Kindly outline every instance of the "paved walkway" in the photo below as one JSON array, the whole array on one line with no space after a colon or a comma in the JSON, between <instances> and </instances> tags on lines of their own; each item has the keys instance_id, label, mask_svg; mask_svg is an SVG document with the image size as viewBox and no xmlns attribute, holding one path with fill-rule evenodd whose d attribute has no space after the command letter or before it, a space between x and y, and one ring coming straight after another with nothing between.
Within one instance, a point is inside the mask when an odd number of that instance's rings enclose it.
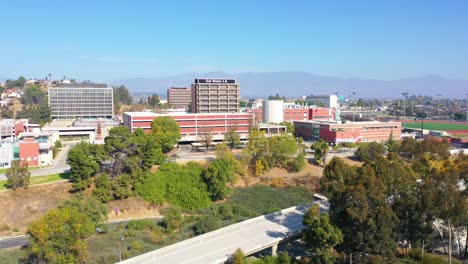
<instances>
[{"instance_id":1,"label":"paved walkway","mask_svg":"<svg viewBox=\"0 0 468 264\"><path fill-rule=\"evenodd\" d=\"M304 214L311 205L302 205L276 212L272 214L262 216L251 219L219 229L178 243L120 262L121 264L140 263L138 264L150 263L181 264L185 263L196 264L223 263L239 248L247 255L251 254L270 247L278 243L284 239L298 232L303 228L302 221ZM327 203L320 203L321 209L327 211L329 208Z\"/></svg>"}]
</instances>

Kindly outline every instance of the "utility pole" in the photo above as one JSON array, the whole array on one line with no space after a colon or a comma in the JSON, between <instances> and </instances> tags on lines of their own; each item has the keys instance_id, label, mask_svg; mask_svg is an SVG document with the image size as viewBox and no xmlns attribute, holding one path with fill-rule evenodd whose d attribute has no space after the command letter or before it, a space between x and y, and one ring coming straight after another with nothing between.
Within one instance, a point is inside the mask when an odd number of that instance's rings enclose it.
<instances>
[{"instance_id":1,"label":"utility pole","mask_svg":"<svg viewBox=\"0 0 468 264\"><path fill-rule=\"evenodd\" d=\"M403 92L402 94L404 97L403 111L404 117L403 124L404 122L403 128L407 127L406 126L406 101L408 94L408 92Z\"/></svg>"}]
</instances>

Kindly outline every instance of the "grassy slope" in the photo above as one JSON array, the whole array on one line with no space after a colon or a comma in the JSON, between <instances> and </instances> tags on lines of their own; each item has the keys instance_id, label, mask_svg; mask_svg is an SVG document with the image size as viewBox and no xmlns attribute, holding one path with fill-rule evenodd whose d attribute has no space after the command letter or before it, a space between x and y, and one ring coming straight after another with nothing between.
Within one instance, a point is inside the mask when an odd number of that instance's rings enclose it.
<instances>
[{"instance_id":1,"label":"grassy slope","mask_svg":"<svg viewBox=\"0 0 468 264\"><path fill-rule=\"evenodd\" d=\"M70 174L69 172L65 172L65 173L54 174L42 176L32 177L30 179L30 186L35 185L53 182L65 179L69 179ZM1 181L0 182L0 190L2 190L6 189L6 184L7 180L3 180Z\"/></svg>"}]
</instances>

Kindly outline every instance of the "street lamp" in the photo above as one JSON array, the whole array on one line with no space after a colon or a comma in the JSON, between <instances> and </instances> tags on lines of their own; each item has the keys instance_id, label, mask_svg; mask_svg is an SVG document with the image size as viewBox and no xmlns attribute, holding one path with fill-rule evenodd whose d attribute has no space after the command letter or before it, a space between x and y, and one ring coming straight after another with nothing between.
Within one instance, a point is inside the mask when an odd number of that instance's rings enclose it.
<instances>
[{"instance_id":1,"label":"street lamp","mask_svg":"<svg viewBox=\"0 0 468 264\"><path fill-rule=\"evenodd\" d=\"M403 92L402 94L404 97L403 113L404 115L404 124L403 126L405 129L406 125L406 101L408 94L408 92Z\"/></svg>"},{"instance_id":2,"label":"street lamp","mask_svg":"<svg viewBox=\"0 0 468 264\"><path fill-rule=\"evenodd\" d=\"M355 122L355 117L354 110L355 110L353 105L352 114L353 122ZM352 95L353 99L356 94L356 92L352 92Z\"/></svg>"},{"instance_id":3,"label":"street lamp","mask_svg":"<svg viewBox=\"0 0 468 264\"><path fill-rule=\"evenodd\" d=\"M351 252L350 255L350 264L352 264L352 255L355 254L361 254L366 256L367 258L368 254L364 252Z\"/></svg>"},{"instance_id":4,"label":"street lamp","mask_svg":"<svg viewBox=\"0 0 468 264\"><path fill-rule=\"evenodd\" d=\"M124 241L124 237L122 237L124 236L120 237L119 242L119 262L123 261L122 260L122 242Z\"/></svg>"}]
</instances>

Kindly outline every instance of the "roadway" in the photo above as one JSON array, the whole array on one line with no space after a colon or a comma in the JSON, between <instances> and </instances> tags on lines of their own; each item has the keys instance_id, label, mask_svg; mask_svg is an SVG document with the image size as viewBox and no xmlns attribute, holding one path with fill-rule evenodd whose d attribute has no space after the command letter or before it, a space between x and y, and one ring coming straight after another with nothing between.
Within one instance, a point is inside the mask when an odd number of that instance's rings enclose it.
<instances>
[{"instance_id":1,"label":"roadway","mask_svg":"<svg viewBox=\"0 0 468 264\"><path fill-rule=\"evenodd\" d=\"M62 173L67 172L70 170L70 166L66 163L67 156L70 149L75 143L64 143L63 147L54 160L54 162L52 166L45 167L40 169L30 170L31 174L31 177L43 176L46 175ZM0 174L0 180L5 180L7 179L4 173Z\"/></svg>"},{"instance_id":2,"label":"roadway","mask_svg":"<svg viewBox=\"0 0 468 264\"><path fill-rule=\"evenodd\" d=\"M24 246L28 244L28 237L24 235L22 236L20 236L7 238L0 240L0 250L15 247L20 247Z\"/></svg>"},{"instance_id":3,"label":"roadway","mask_svg":"<svg viewBox=\"0 0 468 264\"><path fill-rule=\"evenodd\" d=\"M198 264L223 263L228 260L233 253L239 248L247 255L263 250L276 245L283 240L298 234L303 228L302 222L304 214L311 205L301 205L270 214L254 218L213 231L160 249L137 256L119 263L126 264L137 263L142 264L151 263L184 264ZM323 212L329 209L328 203L319 203Z\"/></svg>"}]
</instances>

